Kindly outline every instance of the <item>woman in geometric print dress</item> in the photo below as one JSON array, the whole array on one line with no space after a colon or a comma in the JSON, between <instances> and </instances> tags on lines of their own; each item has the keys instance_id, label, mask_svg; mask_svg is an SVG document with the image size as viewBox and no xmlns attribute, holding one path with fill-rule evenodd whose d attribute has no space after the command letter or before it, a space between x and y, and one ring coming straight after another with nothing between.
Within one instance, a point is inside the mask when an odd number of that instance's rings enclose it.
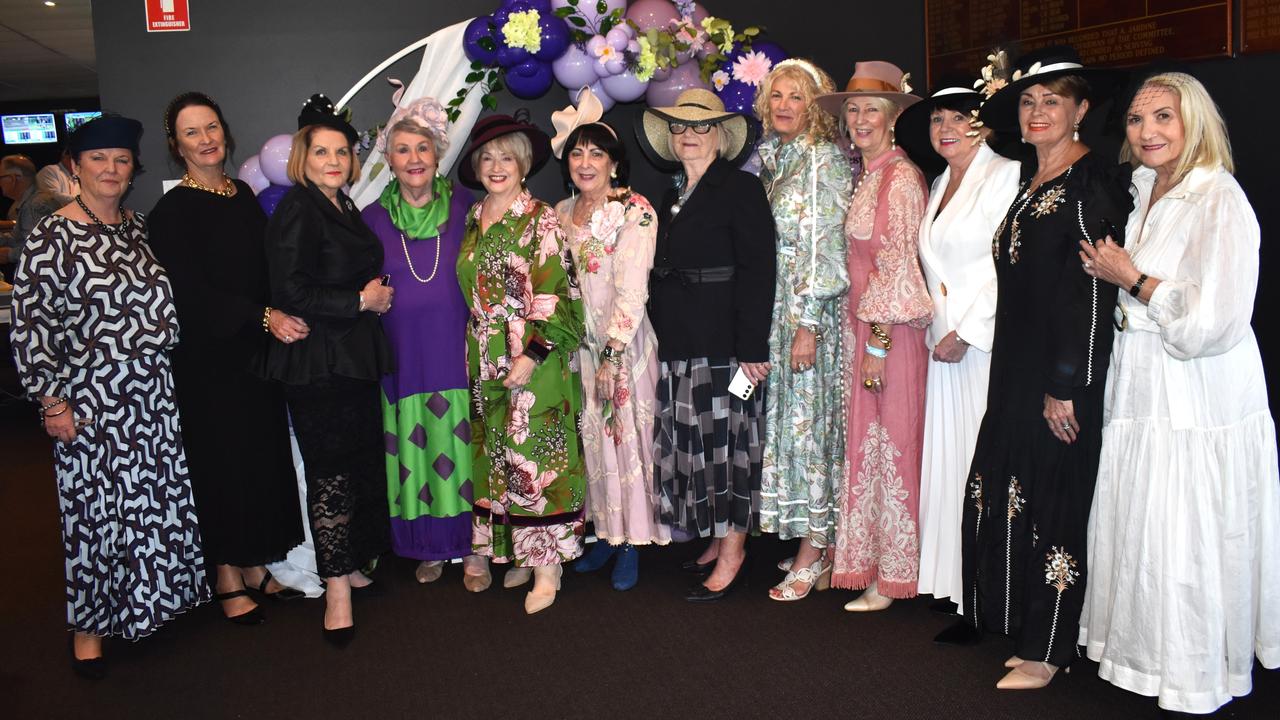
<instances>
[{"instance_id":1,"label":"woman in geometric print dress","mask_svg":"<svg viewBox=\"0 0 1280 720\"><path fill-rule=\"evenodd\" d=\"M482 590L489 586L483 558L471 554L471 517L472 489L469 398L465 338L468 313L454 268L472 196L438 173L438 159L448 147L445 111L433 98L422 98L394 111L380 140L393 176L377 201L365 207L361 217L383 244L385 271L398 291L395 305L381 319L396 360L396 371L382 378L383 427L387 443L386 467L391 517L391 549L399 556L420 560L414 575L422 584L440 579L445 561L467 556L463 581L468 590Z\"/></svg>"},{"instance_id":2,"label":"woman in geometric print dress","mask_svg":"<svg viewBox=\"0 0 1280 720\"><path fill-rule=\"evenodd\" d=\"M40 401L45 429L55 440L55 465L66 555L67 625L73 632L72 665L79 674L97 679L103 676L102 637L117 635L133 640L150 634L169 619L210 597L182 441L168 353L178 340L178 323L169 280L147 245L147 227L141 215L124 209L121 200L136 169L140 122L109 115L86 123L71 139L69 148L82 188L75 201L39 223L30 236L15 278L11 339L18 372L30 397Z\"/></svg>"},{"instance_id":3,"label":"woman in geometric print dress","mask_svg":"<svg viewBox=\"0 0 1280 720\"><path fill-rule=\"evenodd\" d=\"M576 419L581 410L581 388L576 355L584 334L583 310L568 251L555 209L530 195L522 180L540 168L549 155L549 138L535 126L507 115L493 115L478 121L460 158L459 179L463 184L487 193L470 211L457 265L458 280L471 312L467 341L471 382L474 494L473 552L512 565L502 583L509 588L535 580L525 600L525 611L531 615L552 605L560 585L563 564L581 555L584 528L585 480Z\"/></svg>"},{"instance_id":4,"label":"woman in geometric print dress","mask_svg":"<svg viewBox=\"0 0 1280 720\"><path fill-rule=\"evenodd\" d=\"M1079 141L1076 129L1097 98L1090 86L1100 75L1082 67L1070 48L1049 48L1027 54L1016 65L1023 75L988 99L981 112L984 123L998 130L1017 127L1036 155L1023 165L1019 191L992 241L997 277L997 299L987 411L980 426L966 492L962 529L962 566L965 620L974 630L989 629L1014 637L1017 647L998 689L1034 689L1046 686L1058 669L1076 659L1076 637L1086 581L1086 527L1099 458L1103 394L1111 345L1116 288L1084 274L1078 255L1080 239L1096 243L1106 233L1118 239L1131 207L1128 168L1104 160ZM939 635L939 640L966 640L962 624Z\"/></svg>"}]
</instances>

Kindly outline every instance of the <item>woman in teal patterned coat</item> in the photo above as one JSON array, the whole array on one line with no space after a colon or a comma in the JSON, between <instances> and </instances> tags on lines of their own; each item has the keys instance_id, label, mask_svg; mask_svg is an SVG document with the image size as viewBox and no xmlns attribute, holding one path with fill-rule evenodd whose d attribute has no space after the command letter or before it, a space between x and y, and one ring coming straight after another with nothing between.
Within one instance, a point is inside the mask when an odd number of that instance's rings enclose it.
<instances>
[{"instance_id":1,"label":"woman in teal patterned coat","mask_svg":"<svg viewBox=\"0 0 1280 720\"><path fill-rule=\"evenodd\" d=\"M843 223L852 189L849 164L834 142L834 119L815 105L816 96L835 91L830 75L805 60L786 60L775 66L758 90L755 109L767 133L759 148L762 161L761 175L773 210L778 238L777 277L770 341L770 392L766 399L766 443L763 462L761 526L764 531L778 533L781 539L802 538L796 557L782 564L788 575L768 593L772 600L787 601L803 599L815 585L820 591L829 587L831 566L824 553L832 534L838 489L844 476L843 406L842 402L840 320L849 284Z\"/></svg>"},{"instance_id":2,"label":"woman in teal patterned coat","mask_svg":"<svg viewBox=\"0 0 1280 720\"><path fill-rule=\"evenodd\" d=\"M462 154L458 178L466 186L487 190L487 195L470 210L457 266L459 284L471 311L466 350L471 381L474 496L473 551L501 563L515 563L504 579L504 587L515 587L536 578L524 605L528 614L550 607L559 587L562 564L581 555L584 526L585 477L576 420L581 406L581 387L576 357L584 334L583 308L556 211L524 189L523 179L542 165L549 155L549 138L538 128L509 116L497 115L482 119L473 129L467 151Z\"/></svg>"}]
</instances>

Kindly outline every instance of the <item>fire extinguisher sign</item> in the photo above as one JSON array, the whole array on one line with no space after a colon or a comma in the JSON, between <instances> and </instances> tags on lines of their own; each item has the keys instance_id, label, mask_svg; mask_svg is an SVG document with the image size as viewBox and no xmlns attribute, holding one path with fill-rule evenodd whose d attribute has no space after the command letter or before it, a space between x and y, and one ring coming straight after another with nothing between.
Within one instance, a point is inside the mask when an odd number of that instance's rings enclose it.
<instances>
[{"instance_id":1,"label":"fire extinguisher sign","mask_svg":"<svg viewBox=\"0 0 1280 720\"><path fill-rule=\"evenodd\" d=\"M148 32L163 32L190 31L190 20L188 0L145 0L147 29Z\"/></svg>"}]
</instances>

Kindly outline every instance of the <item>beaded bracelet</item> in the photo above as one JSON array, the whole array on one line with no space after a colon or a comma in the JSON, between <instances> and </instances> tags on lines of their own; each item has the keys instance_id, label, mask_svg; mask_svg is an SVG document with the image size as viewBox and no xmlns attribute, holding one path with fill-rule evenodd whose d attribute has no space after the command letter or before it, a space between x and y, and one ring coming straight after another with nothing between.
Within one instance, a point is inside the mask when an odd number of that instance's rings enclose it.
<instances>
[{"instance_id":1,"label":"beaded bracelet","mask_svg":"<svg viewBox=\"0 0 1280 720\"><path fill-rule=\"evenodd\" d=\"M57 398L52 402L47 405L41 405L40 413L48 412L47 411L54 408L67 402L66 398Z\"/></svg>"},{"instance_id":2,"label":"beaded bracelet","mask_svg":"<svg viewBox=\"0 0 1280 720\"><path fill-rule=\"evenodd\" d=\"M269 323L272 310L271 306L267 306L263 312L262 321L262 325L264 332L270 332L270 325Z\"/></svg>"},{"instance_id":3,"label":"beaded bracelet","mask_svg":"<svg viewBox=\"0 0 1280 720\"><path fill-rule=\"evenodd\" d=\"M887 358L888 352L886 348L878 348L868 343L865 346L865 352L868 354L881 359Z\"/></svg>"}]
</instances>

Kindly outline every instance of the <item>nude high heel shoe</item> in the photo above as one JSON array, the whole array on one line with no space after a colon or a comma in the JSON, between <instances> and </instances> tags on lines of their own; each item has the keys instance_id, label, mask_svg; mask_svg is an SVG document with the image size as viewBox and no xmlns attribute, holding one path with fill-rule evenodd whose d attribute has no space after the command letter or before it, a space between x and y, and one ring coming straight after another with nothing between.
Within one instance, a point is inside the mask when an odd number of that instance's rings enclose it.
<instances>
[{"instance_id":1,"label":"nude high heel shoe","mask_svg":"<svg viewBox=\"0 0 1280 720\"><path fill-rule=\"evenodd\" d=\"M1009 668L1014 668L1020 665L1026 661L1015 655L1007 659L1004 663L1004 667Z\"/></svg>"},{"instance_id":2,"label":"nude high heel shoe","mask_svg":"<svg viewBox=\"0 0 1280 720\"><path fill-rule=\"evenodd\" d=\"M844 610L851 612L874 612L886 609L892 604L893 599L880 594L877 589L877 584L874 580L860 596L844 605Z\"/></svg>"},{"instance_id":3,"label":"nude high heel shoe","mask_svg":"<svg viewBox=\"0 0 1280 720\"><path fill-rule=\"evenodd\" d=\"M996 689L1007 690L1024 690L1039 689L1048 685L1058 670L1057 666L1044 662L1022 661L1011 669L996 685ZM1027 671L1028 667L1034 668L1047 674L1043 676ZM1069 667L1063 671L1069 673Z\"/></svg>"},{"instance_id":4,"label":"nude high heel shoe","mask_svg":"<svg viewBox=\"0 0 1280 720\"><path fill-rule=\"evenodd\" d=\"M503 587L509 589L528 583L532 576L532 569L527 567L515 567L508 570L503 577Z\"/></svg>"},{"instance_id":5,"label":"nude high heel shoe","mask_svg":"<svg viewBox=\"0 0 1280 720\"><path fill-rule=\"evenodd\" d=\"M538 578L545 581L541 583L535 578L534 589L527 593L525 601L525 613L532 615L549 607L554 603L557 593L560 588L563 566L558 564L553 566L536 567L534 571ZM549 593L544 589L547 584L551 584L552 588Z\"/></svg>"},{"instance_id":6,"label":"nude high heel shoe","mask_svg":"<svg viewBox=\"0 0 1280 720\"><path fill-rule=\"evenodd\" d=\"M490 587L492 579L487 558L476 555L471 555L464 558L464 572L463 583L465 588L470 592L476 593L485 591Z\"/></svg>"}]
</instances>

